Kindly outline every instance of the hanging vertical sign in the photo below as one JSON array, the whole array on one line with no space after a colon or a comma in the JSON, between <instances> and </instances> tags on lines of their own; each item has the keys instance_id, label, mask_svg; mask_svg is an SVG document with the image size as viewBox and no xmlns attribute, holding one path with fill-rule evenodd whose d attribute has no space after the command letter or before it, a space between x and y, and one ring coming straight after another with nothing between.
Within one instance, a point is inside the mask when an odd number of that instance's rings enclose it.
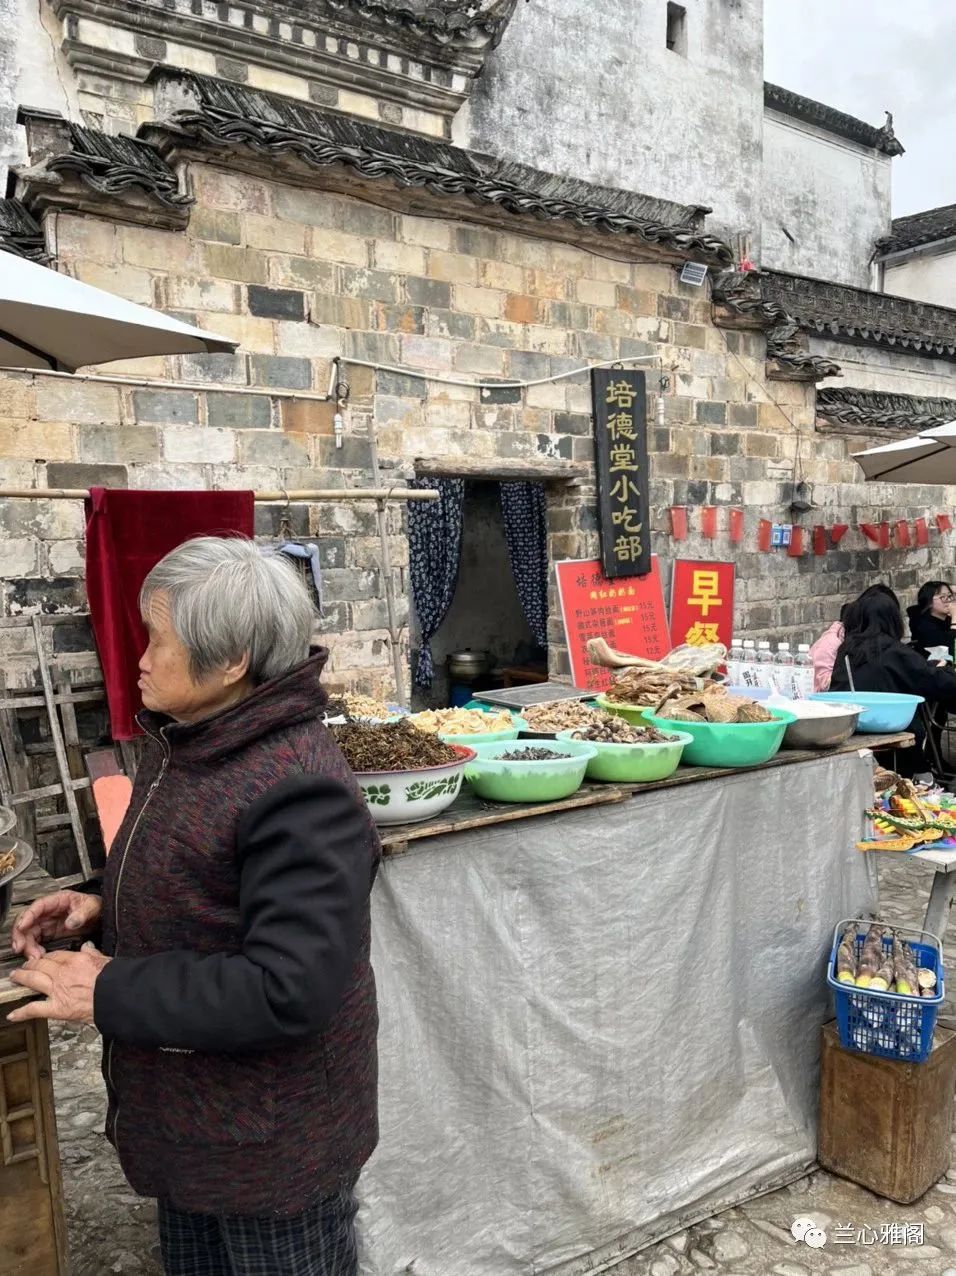
<instances>
[{"instance_id":1,"label":"hanging vertical sign","mask_svg":"<svg viewBox=\"0 0 956 1276\"><path fill-rule=\"evenodd\" d=\"M644 372L611 368L591 370L595 442L595 461L602 563L607 578L645 575L651 571L651 556L649 520L649 474L646 417L646 388Z\"/></svg>"},{"instance_id":2,"label":"hanging vertical sign","mask_svg":"<svg viewBox=\"0 0 956 1276\"><path fill-rule=\"evenodd\" d=\"M730 648L733 633L735 570L735 563L684 560L678 559L673 562L670 618L671 640L674 647L685 644L697 646L720 643Z\"/></svg>"}]
</instances>

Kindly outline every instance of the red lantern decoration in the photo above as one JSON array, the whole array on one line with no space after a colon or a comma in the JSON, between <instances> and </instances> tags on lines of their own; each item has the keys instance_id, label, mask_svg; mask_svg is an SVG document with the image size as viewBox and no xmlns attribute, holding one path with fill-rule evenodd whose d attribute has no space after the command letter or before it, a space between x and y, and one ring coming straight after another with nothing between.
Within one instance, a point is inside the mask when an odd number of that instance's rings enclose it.
<instances>
[{"instance_id":1,"label":"red lantern decoration","mask_svg":"<svg viewBox=\"0 0 956 1276\"><path fill-rule=\"evenodd\" d=\"M908 548L911 544L909 524L908 520L902 519L896 521L895 528L896 543L898 548Z\"/></svg>"},{"instance_id":2,"label":"red lantern decoration","mask_svg":"<svg viewBox=\"0 0 956 1276\"><path fill-rule=\"evenodd\" d=\"M793 557L802 557L804 550L804 528L797 526L793 526L791 530L791 536L788 548L788 556Z\"/></svg>"},{"instance_id":3,"label":"red lantern decoration","mask_svg":"<svg viewBox=\"0 0 956 1276\"><path fill-rule=\"evenodd\" d=\"M717 512L716 507L710 506L704 506L701 511L701 532L704 538L712 539L716 537L717 529Z\"/></svg>"},{"instance_id":4,"label":"red lantern decoration","mask_svg":"<svg viewBox=\"0 0 956 1276\"><path fill-rule=\"evenodd\" d=\"M878 544L880 549L889 549L890 545L890 528L888 522L884 521L878 525L879 539Z\"/></svg>"},{"instance_id":5,"label":"red lantern decoration","mask_svg":"<svg viewBox=\"0 0 956 1276\"><path fill-rule=\"evenodd\" d=\"M917 546L926 546L929 542L928 526L925 517L920 517L915 520L915 538Z\"/></svg>"},{"instance_id":6,"label":"red lantern decoration","mask_svg":"<svg viewBox=\"0 0 956 1276\"><path fill-rule=\"evenodd\" d=\"M876 524L868 523L859 523L859 530L872 545L879 546L880 540L880 533L879 528Z\"/></svg>"},{"instance_id":7,"label":"red lantern decoration","mask_svg":"<svg viewBox=\"0 0 956 1276\"><path fill-rule=\"evenodd\" d=\"M758 550L762 552L769 552L771 548L772 538L772 523L766 519L760 519L758 526Z\"/></svg>"},{"instance_id":8,"label":"red lantern decoration","mask_svg":"<svg viewBox=\"0 0 956 1276\"><path fill-rule=\"evenodd\" d=\"M813 553L817 556L823 556L826 552L826 530L824 526L820 525L815 525L813 529Z\"/></svg>"},{"instance_id":9,"label":"red lantern decoration","mask_svg":"<svg viewBox=\"0 0 956 1276\"><path fill-rule=\"evenodd\" d=\"M832 525L830 533L831 542L834 547L838 547L841 541L849 529L848 525L840 523Z\"/></svg>"},{"instance_id":10,"label":"red lantern decoration","mask_svg":"<svg viewBox=\"0 0 956 1276\"><path fill-rule=\"evenodd\" d=\"M948 514L937 514L936 519L937 527L940 533L945 533L952 530L952 523Z\"/></svg>"},{"instance_id":11,"label":"red lantern decoration","mask_svg":"<svg viewBox=\"0 0 956 1276\"><path fill-rule=\"evenodd\" d=\"M670 508L670 512L671 530L673 538L678 541L684 541L687 539L688 529L687 508L683 506L675 506Z\"/></svg>"},{"instance_id":12,"label":"red lantern decoration","mask_svg":"<svg viewBox=\"0 0 956 1276\"><path fill-rule=\"evenodd\" d=\"M738 545L743 540L744 526L744 512L742 509L732 508L729 514L729 534L731 542Z\"/></svg>"}]
</instances>

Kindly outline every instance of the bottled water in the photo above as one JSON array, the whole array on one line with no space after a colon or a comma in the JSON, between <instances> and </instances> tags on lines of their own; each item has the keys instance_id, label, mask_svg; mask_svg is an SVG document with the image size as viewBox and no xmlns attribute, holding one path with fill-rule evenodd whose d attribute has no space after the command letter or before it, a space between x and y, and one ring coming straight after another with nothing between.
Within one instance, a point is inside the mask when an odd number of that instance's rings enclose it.
<instances>
[{"instance_id":1,"label":"bottled water","mask_svg":"<svg viewBox=\"0 0 956 1276\"><path fill-rule=\"evenodd\" d=\"M741 681L739 685L751 688L758 687L755 641L746 639L743 643L743 651L740 674Z\"/></svg>"},{"instance_id":2,"label":"bottled water","mask_svg":"<svg viewBox=\"0 0 956 1276\"><path fill-rule=\"evenodd\" d=\"M775 657L773 675L777 691L780 695L791 698L793 689L793 674L795 662L795 657L791 651L789 642L779 642Z\"/></svg>"},{"instance_id":3,"label":"bottled water","mask_svg":"<svg viewBox=\"0 0 956 1276\"><path fill-rule=\"evenodd\" d=\"M756 686L773 691L773 655L769 641L758 642L756 657Z\"/></svg>"},{"instance_id":4,"label":"bottled water","mask_svg":"<svg viewBox=\"0 0 956 1276\"><path fill-rule=\"evenodd\" d=\"M743 667L745 656L744 645L741 640L733 638L726 663L728 680L730 686L740 686L744 685L742 680L743 676Z\"/></svg>"},{"instance_id":5,"label":"bottled water","mask_svg":"<svg viewBox=\"0 0 956 1276\"><path fill-rule=\"evenodd\" d=\"M800 644L794 661L793 678L793 699L807 698L814 693L814 673L809 644Z\"/></svg>"}]
</instances>

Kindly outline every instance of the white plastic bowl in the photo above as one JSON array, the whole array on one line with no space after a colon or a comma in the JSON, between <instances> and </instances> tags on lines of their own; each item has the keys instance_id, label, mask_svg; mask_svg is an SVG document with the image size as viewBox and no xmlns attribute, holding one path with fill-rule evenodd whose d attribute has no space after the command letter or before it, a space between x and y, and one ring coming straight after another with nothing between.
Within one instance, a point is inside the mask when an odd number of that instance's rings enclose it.
<instances>
[{"instance_id":1,"label":"white plastic bowl","mask_svg":"<svg viewBox=\"0 0 956 1276\"><path fill-rule=\"evenodd\" d=\"M434 817L449 807L459 795L466 765L475 759L475 750L454 744L458 761L437 766L407 771L362 772L355 774L374 822L382 826L419 822Z\"/></svg>"}]
</instances>

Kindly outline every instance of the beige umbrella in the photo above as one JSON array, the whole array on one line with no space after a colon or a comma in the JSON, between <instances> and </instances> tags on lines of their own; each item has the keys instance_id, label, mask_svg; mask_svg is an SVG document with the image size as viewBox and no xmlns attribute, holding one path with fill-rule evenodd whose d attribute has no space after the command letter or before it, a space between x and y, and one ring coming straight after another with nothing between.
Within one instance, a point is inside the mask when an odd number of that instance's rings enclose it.
<instances>
[{"instance_id":1,"label":"beige umbrella","mask_svg":"<svg viewBox=\"0 0 956 1276\"><path fill-rule=\"evenodd\" d=\"M85 365L164 354L232 352L238 343L204 331L7 252L0 252L0 367L62 370L71 372Z\"/></svg>"},{"instance_id":2,"label":"beige umbrella","mask_svg":"<svg viewBox=\"0 0 956 1276\"><path fill-rule=\"evenodd\" d=\"M951 485L956 484L956 422L951 422L913 437L854 454L868 481Z\"/></svg>"}]
</instances>

